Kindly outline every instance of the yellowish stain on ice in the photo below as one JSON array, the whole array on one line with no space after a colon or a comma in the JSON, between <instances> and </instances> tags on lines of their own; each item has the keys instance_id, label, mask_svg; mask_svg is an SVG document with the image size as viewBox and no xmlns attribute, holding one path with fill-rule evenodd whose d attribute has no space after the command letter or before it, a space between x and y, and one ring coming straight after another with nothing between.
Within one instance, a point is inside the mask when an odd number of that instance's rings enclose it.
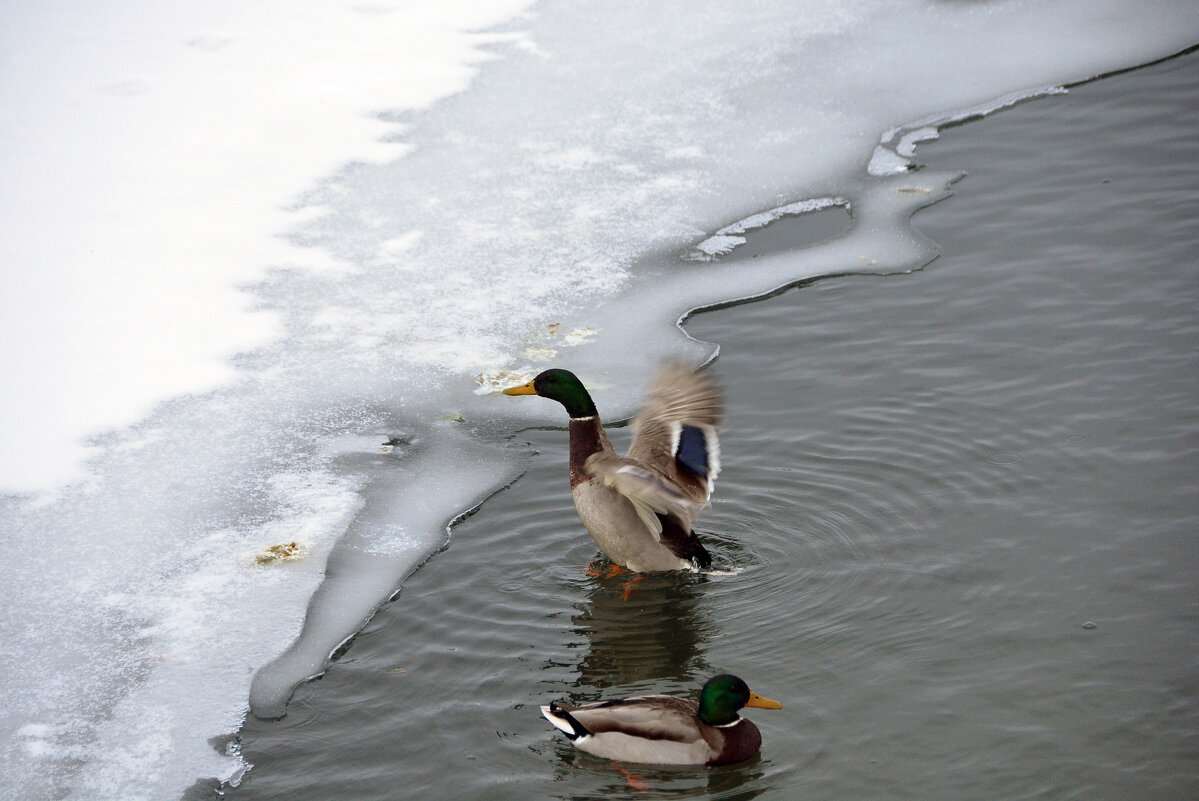
<instances>
[{"instance_id":1,"label":"yellowish stain on ice","mask_svg":"<svg viewBox=\"0 0 1199 801\"><path fill-rule=\"evenodd\" d=\"M476 375L475 379L479 386L475 394L483 394L498 393L505 389L527 383L534 377L534 371L527 368L514 369L504 368L490 368L482 371Z\"/></svg>"},{"instance_id":2,"label":"yellowish stain on ice","mask_svg":"<svg viewBox=\"0 0 1199 801\"><path fill-rule=\"evenodd\" d=\"M520 353L522 357L531 361L547 361L553 358L557 355L557 350L547 347L535 346L526 349Z\"/></svg>"},{"instance_id":3,"label":"yellowish stain on ice","mask_svg":"<svg viewBox=\"0 0 1199 801\"><path fill-rule=\"evenodd\" d=\"M258 552L254 557L254 562L259 565L270 565L286 561L293 561L303 558L306 554L306 550L300 542L295 541L272 545Z\"/></svg>"},{"instance_id":4,"label":"yellowish stain on ice","mask_svg":"<svg viewBox=\"0 0 1199 801\"><path fill-rule=\"evenodd\" d=\"M527 362L547 362L559 356L558 348L579 346L598 336L598 330L589 326L581 326L563 335L560 333L563 327L562 323L556 322L539 326L527 337L526 342L529 346L520 352L519 357ZM479 395L496 393L508 388L527 383L540 371L527 364L518 368L494 367L481 370L474 376L478 387L474 392Z\"/></svg>"},{"instance_id":5,"label":"yellowish stain on ice","mask_svg":"<svg viewBox=\"0 0 1199 801\"><path fill-rule=\"evenodd\" d=\"M598 335L598 332L593 328L585 326L576 329L566 334L563 340L564 344L573 346L581 344Z\"/></svg>"}]
</instances>

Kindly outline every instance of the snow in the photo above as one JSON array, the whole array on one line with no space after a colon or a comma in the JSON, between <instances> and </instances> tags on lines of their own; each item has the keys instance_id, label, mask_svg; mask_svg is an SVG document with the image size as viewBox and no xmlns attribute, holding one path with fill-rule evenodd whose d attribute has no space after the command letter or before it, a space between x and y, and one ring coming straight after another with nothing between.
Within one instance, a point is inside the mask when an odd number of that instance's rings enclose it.
<instances>
[{"instance_id":1,"label":"snow","mask_svg":"<svg viewBox=\"0 0 1199 801\"><path fill-rule=\"evenodd\" d=\"M0 432L0 490L35 493L82 477L88 437L141 420L160 402L182 394L202 392L237 380L229 357L277 339L283 332L276 315L255 308L254 298L241 290L273 268L331 269L337 260L319 249L295 246L285 235L305 220L296 201L312 184L351 161L382 162L401 156L408 148L388 114L425 107L465 88L495 43L520 37L475 32L524 13L530 0L370 5L350 2L168 3L134 0L122 4L50 1L6 6L0 27L0 176L0 326L5 342L20 344L0 349L0 370L16 390L0 395L0 416L17 423Z\"/></svg>"}]
</instances>

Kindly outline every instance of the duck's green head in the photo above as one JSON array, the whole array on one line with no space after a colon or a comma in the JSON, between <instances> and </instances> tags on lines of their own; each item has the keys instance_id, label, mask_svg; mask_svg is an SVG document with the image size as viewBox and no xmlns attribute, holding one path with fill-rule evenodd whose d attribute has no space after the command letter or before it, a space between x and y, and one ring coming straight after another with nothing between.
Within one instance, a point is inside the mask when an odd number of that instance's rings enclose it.
<instances>
[{"instance_id":1,"label":"duck's green head","mask_svg":"<svg viewBox=\"0 0 1199 801\"><path fill-rule=\"evenodd\" d=\"M709 679L705 684L700 695L698 716L701 721L710 725L720 725L734 722L738 717L738 712L741 708L750 707L769 709L781 709L783 704L763 697L751 691L743 680L730 674L722 674Z\"/></svg>"},{"instance_id":2,"label":"duck's green head","mask_svg":"<svg viewBox=\"0 0 1199 801\"><path fill-rule=\"evenodd\" d=\"M571 372L561 369L549 369L540 374L527 384L503 390L504 395L537 395L557 401L565 407L570 417L575 418L597 416L597 411L587 391L579 379Z\"/></svg>"}]
</instances>

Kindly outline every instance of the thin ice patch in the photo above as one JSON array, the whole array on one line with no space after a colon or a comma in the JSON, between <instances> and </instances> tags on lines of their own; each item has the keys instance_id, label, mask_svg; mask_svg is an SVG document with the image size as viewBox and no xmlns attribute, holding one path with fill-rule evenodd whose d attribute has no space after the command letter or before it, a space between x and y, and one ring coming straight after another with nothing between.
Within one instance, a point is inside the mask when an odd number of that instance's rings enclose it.
<instances>
[{"instance_id":1,"label":"thin ice patch","mask_svg":"<svg viewBox=\"0 0 1199 801\"><path fill-rule=\"evenodd\" d=\"M701 241L681 257L686 261L711 261L730 252L747 241L741 234L764 227L786 216L793 216L811 213L835 206L849 206L848 200L838 197L824 197L794 202L751 215L720 229L713 235Z\"/></svg>"}]
</instances>

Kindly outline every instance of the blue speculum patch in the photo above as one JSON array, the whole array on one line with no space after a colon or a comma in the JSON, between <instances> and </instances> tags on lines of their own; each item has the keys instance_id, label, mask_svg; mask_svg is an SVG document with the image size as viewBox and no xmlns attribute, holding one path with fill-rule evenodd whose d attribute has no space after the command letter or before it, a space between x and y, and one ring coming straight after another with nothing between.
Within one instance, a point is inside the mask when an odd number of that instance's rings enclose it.
<instances>
[{"instance_id":1,"label":"blue speculum patch","mask_svg":"<svg viewBox=\"0 0 1199 801\"><path fill-rule=\"evenodd\" d=\"M708 448L704 432L699 428L691 426L683 426L680 435L676 453L676 461L681 465L701 476L707 477L709 470Z\"/></svg>"}]
</instances>

